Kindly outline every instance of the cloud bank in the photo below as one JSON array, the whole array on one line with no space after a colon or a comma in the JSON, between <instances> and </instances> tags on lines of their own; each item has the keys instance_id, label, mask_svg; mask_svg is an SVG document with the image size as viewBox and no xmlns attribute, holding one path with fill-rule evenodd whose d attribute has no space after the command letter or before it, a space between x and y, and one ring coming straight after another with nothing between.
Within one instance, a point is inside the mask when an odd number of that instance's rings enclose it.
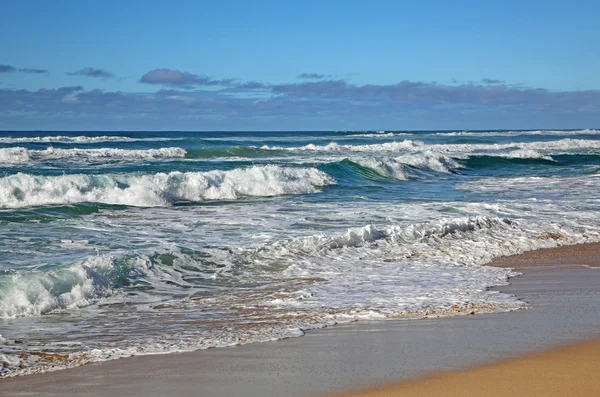
<instances>
[{"instance_id":1,"label":"cloud bank","mask_svg":"<svg viewBox=\"0 0 600 397\"><path fill-rule=\"evenodd\" d=\"M83 127L92 120L102 128L163 129L297 129L418 129L441 128L445 129L530 128L572 128L600 126L600 90L554 91L541 88L516 86L494 79L485 79L478 83L446 85L433 82L401 81L391 84L355 84L346 80L321 79L287 83L273 84L257 81L241 82L237 79L217 79L172 69L154 69L141 76L139 83L159 86L154 93L88 90L80 86L70 86L53 89L27 90L0 89L0 120L6 125L23 125L24 120L32 123L45 121L47 125L67 125L74 128L79 121Z\"/></svg>"}]
</instances>

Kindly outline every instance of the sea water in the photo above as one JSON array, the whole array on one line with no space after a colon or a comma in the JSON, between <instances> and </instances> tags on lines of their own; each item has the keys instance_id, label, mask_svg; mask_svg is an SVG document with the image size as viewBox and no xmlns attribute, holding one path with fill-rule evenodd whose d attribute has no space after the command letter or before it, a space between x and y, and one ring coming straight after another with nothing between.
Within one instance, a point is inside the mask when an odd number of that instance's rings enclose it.
<instances>
[{"instance_id":1,"label":"sea water","mask_svg":"<svg viewBox=\"0 0 600 397\"><path fill-rule=\"evenodd\" d=\"M58 132L5 132L0 134L0 377L47 371L132 355L172 352L268 341L301 335L307 330L356 320L412 318L513 310L525 306L517 297L489 290L491 286L506 284L513 270L486 266L492 259L533 249L600 240L600 130L484 131L197 132Z\"/></svg>"}]
</instances>

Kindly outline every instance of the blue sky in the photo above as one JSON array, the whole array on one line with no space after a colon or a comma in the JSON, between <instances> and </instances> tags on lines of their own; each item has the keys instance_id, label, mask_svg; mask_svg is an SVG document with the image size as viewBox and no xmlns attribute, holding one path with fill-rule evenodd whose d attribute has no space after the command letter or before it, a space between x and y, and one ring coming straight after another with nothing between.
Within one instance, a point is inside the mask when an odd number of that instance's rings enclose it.
<instances>
[{"instance_id":1,"label":"blue sky","mask_svg":"<svg viewBox=\"0 0 600 397\"><path fill-rule=\"evenodd\" d=\"M593 1L370 1L218 1L74 1L21 1L4 1L0 15L0 130L18 129L101 130L170 129L174 130L437 129L557 128L600 127L600 29L597 22L600 4Z\"/></svg>"}]
</instances>

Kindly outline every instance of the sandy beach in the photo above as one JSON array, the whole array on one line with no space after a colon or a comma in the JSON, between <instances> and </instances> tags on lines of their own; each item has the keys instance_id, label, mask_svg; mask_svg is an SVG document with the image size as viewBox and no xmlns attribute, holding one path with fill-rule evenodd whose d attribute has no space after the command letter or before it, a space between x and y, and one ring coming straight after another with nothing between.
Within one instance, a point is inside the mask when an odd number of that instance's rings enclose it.
<instances>
[{"instance_id":1,"label":"sandy beach","mask_svg":"<svg viewBox=\"0 0 600 397\"><path fill-rule=\"evenodd\" d=\"M550 396L597 396L600 392L600 382L597 375L600 370L600 333L595 339L561 346L546 352L530 354L523 357L504 360L498 363L473 368L462 371L434 373L423 379L368 389L360 392L342 394L346 397L439 396L527 396L535 397ZM519 255L500 258L491 264L497 266L509 266L529 272L535 272L537 267L549 268L567 264L588 266L596 269L600 264L600 247L597 243L562 247L529 252ZM562 283L559 278L555 283Z\"/></svg>"},{"instance_id":2,"label":"sandy beach","mask_svg":"<svg viewBox=\"0 0 600 397\"><path fill-rule=\"evenodd\" d=\"M0 395L5 396L26 396L42 394L49 396L102 396L106 395L159 396L165 395L238 396L301 396L339 394L371 389L368 395L434 395L451 395L451 388L461 385L455 392L465 396L468 389L479 395L548 395L543 387L550 387L561 395L585 396L600 388L600 384L590 373L598 368L600 321L600 273L598 268L598 243L543 251L503 259L497 264L517 266L525 275L513 279L511 285L498 289L522 297L531 307L517 312L416 320L364 322L312 331L303 337L274 342L177 354L143 356L88 365L58 372L0 380ZM520 263L526 259L541 265L560 255L562 264L547 266L531 266Z\"/></svg>"},{"instance_id":3,"label":"sandy beach","mask_svg":"<svg viewBox=\"0 0 600 397\"><path fill-rule=\"evenodd\" d=\"M347 397L380 397L403 396L409 397L428 396L522 396L531 397L554 396L597 396L600 391L600 383L597 376L600 369L600 340L596 340L558 349L550 352L536 354L523 358L510 360L496 364L459 372L437 374L425 380L404 383L358 393L343 394Z\"/></svg>"},{"instance_id":4,"label":"sandy beach","mask_svg":"<svg viewBox=\"0 0 600 397\"><path fill-rule=\"evenodd\" d=\"M0 397L139 397L554 396L600 397L600 174L600 82L598 62L600 2L447 2L253 2L24 0L2 2L0 17L0 243Z\"/></svg>"}]
</instances>

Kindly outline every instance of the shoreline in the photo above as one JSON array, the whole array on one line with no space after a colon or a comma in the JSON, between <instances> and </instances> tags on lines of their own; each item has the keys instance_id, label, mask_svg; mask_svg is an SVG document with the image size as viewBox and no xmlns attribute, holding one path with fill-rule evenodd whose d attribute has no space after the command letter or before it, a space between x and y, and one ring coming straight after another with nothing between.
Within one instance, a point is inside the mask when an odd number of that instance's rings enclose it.
<instances>
[{"instance_id":1,"label":"shoreline","mask_svg":"<svg viewBox=\"0 0 600 397\"><path fill-rule=\"evenodd\" d=\"M330 397L392 397L401 395L407 397L466 397L517 396L530 397L575 396L588 397L597 396L600 391L600 382L597 378L597 374L600 369L600 326L598 331L585 337L553 345L544 349L498 360L482 365L473 365L462 369L447 371L431 371L418 378L365 387L361 387L349 392L327 394ZM523 272L529 277L536 272L543 272L556 267L579 269L583 267L600 269L600 243L587 243L529 251L521 254L498 258L487 265L502 267L510 267ZM501 287L496 289L506 292L507 288ZM552 280L558 284L562 280Z\"/></svg>"},{"instance_id":2,"label":"shoreline","mask_svg":"<svg viewBox=\"0 0 600 397\"><path fill-rule=\"evenodd\" d=\"M530 354L523 357L510 359L491 364L453 372L442 372L430 374L424 378L376 388L355 393L338 394L337 397L391 397L400 395L404 397L440 397L521 396L525 397L580 396L597 396L600 390L600 381L596 378L600 367L600 334L596 339L558 347L547 351Z\"/></svg>"},{"instance_id":3,"label":"shoreline","mask_svg":"<svg viewBox=\"0 0 600 397\"><path fill-rule=\"evenodd\" d=\"M583 266L599 266L600 243L587 244L539 250L511 257L500 258L488 265L514 267L525 274L510 280L510 285L491 289L517 295L531 305L530 309L513 312L412 320L362 322L309 331L304 337L273 342L165 355L140 356L86 365L61 371L10 378L0 380L0 390L14 396L22 396L40 393L47 395L81 395L98 396L112 393L132 395L161 395L174 392L178 395L226 395L297 396L348 393L370 386L375 389L381 385L426 378L440 371L459 371L537 352L551 350L559 346L598 337L597 331L600 324L600 288L600 272Z\"/></svg>"}]
</instances>

